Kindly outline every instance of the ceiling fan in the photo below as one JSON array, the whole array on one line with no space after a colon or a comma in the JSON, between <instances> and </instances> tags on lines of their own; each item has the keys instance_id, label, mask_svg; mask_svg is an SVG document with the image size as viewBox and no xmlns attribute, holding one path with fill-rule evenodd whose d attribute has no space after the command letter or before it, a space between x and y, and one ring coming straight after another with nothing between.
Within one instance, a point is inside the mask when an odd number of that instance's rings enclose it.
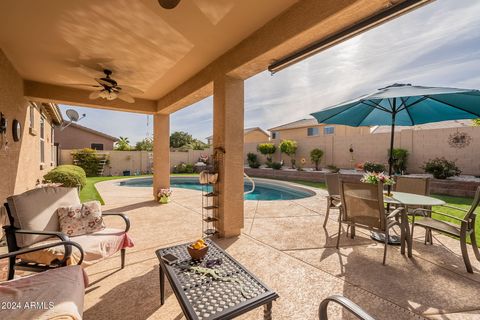
<instances>
[{"instance_id":1,"label":"ceiling fan","mask_svg":"<svg viewBox=\"0 0 480 320\"><path fill-rule=\"evenodd\" d=\"M119 99L129 103L134 103L135 99L130 94L141 94L144 92L136 88L124 85L119 85L116 80L110 77L112 73L112 71L108 69L103 70L105 76L100 78L94 78L98 85L83 84L79 84L83 86L87 86L100 89L92 92L89 96L90 99L94 100L98 98L102 98L108 100Z\"/></svg>"},{"instance_id":2,"label":"ceiling fan","mask_svg":"<svg viewBox=\"0 0 480 320\"><path fill-rule=\"evenodd\" d=\"M159 3L162 8L167 9L172 9L176 7L179 4L180 0L158 0Z\"/></svg>"}]
</instances>

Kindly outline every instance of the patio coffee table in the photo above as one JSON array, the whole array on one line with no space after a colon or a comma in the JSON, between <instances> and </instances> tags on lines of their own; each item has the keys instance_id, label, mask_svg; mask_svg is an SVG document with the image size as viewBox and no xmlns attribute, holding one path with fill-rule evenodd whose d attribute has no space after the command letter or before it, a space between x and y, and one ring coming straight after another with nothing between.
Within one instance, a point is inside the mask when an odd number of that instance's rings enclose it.
<instances>
[{"instance_id":1,"label":"patio coffee table","mask_svg":"<svg viewBox=\"0 0 480 320\"><path fill-rule=\"evenodd\" d=\"M222 319L231 319L263 305L264 309L264 320L271 320L272 302L279 297L277 293L271 290L211 240L205 240L209 247L208 252L202 261L193 261L187 251L187 247L190 243L160 249L155 252L159 260L160 280L160 295L161 305L164 305L165 293L165 276L166 276L181 307L186 318L203 320ZM206 267L206 262L215 259L221 259L222 263L212 267L222 279L214 279L211 275L207 275L196 272L192 267ZM179 258L178 262L170 265L164 262L161 257L167 254L172 254Z\"/></svg>"}]
</instances>

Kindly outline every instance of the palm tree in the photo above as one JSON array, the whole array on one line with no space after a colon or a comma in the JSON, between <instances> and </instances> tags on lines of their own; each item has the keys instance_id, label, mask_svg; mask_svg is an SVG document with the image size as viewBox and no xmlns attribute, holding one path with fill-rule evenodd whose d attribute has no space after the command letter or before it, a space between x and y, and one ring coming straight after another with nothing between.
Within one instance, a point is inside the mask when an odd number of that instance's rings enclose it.
<instances>
[{"instance_id":1,"label":"palm tree","mask_svg":"<svg viewBox=\"0 0 480 320\"><path fill-rule=\"evenodd\" d=\"M130 142L128 138L129 137L121 137L121 135L116 143L116 145L115 149L118 150L122 151L126 151L131 149Z\"/></svg>"}]
</instances>

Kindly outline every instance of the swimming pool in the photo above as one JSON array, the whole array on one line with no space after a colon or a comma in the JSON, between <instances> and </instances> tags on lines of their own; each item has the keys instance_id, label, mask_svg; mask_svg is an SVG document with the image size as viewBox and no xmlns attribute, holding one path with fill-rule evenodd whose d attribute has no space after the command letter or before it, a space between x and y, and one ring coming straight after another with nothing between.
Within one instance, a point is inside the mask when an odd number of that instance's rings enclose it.
<instances>
[{"instance_id":1,"label":"swimming pool","mask_svg":"<svg viewBox=\"0 0 480 320\"><path fill-rule=\"evenodd\" d=\"M263 201L280 200L290 200L306 198L315 195L313 191L278 181L262 179L254 179L255 183L255 189L253 193L246 194L244 197L245 200L259 200ZM196 190L202 190L202 185L200 185L197 177L170 177L171 187L176 188L180 188ZM130 179L125 181L119 182L119 186L132 187L151 187L153 183L151 178L139 178L137 179ZM245 192L251 190L252 186L249 181L245 180L244 187ZM209 190L207 191L211 191L211 186L208 186Z\"/></svg>"}]
</instances>

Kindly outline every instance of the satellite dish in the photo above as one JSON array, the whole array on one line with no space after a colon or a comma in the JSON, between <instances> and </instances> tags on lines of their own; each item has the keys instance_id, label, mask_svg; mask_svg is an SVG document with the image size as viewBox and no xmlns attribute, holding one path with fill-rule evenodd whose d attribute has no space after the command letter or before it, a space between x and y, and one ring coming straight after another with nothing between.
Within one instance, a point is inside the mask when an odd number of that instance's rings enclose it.
<instances>
[{"instance_id":1,"label":"satellite dish","mask_svg":"<svg viewBox=\"0 0 480 320\"><path fill-rule=\"evenodd\" d=\"M70 121L75 122L77 122L79 120L79 116L78 112L72 109L68 109L67 111L66 109L66 114Z\"/></svg>"},{"instance_id":2,"label":"satellite dish","mask_svg":"<svg viewBox=\"0 0 480 320\"><path fill-rule=\"evenodd\" d=\"M66 116L67 116L69 120L68 122L64 122L60 128L61 132L62 131L69 126L74 122L77 122L82 119L87 115L83 113L81 118L78 112L72 109L68 109L67 111L66 109Z\"/></svg>"}]
</instances>

